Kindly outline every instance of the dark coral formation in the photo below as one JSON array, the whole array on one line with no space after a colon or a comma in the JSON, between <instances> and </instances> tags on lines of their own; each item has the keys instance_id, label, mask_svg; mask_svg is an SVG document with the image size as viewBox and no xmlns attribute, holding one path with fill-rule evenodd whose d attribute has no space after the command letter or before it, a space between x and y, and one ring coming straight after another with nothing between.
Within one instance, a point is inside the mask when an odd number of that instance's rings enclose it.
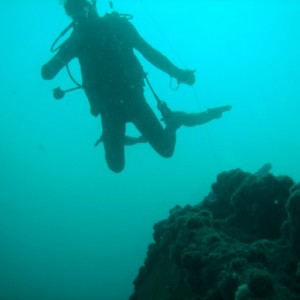
<instances>
[{"instance_id":1,"label":"dark coral formation","mask_svg":"<svg viewBox=\"0 0 300 300\"><path fill-rule=\"evenodd\" d=\"M295 185L292 179L286 176L277 177L271 174L259 172L252 174L237 169L219 174L210 194L198 205L194 206L176 207L171 210L168 218L154 225L154 241L149 247L146 260L134 282L135 290L130 300L246 300L260 299L271 300L300 300L300 185Z\"/></svg>"}]
</instances>

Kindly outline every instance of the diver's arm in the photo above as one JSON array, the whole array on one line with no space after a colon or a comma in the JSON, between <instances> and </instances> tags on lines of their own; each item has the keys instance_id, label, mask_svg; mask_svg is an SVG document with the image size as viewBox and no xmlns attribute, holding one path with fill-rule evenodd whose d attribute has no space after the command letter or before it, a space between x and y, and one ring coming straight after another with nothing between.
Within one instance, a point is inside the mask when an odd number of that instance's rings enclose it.
<instances>
[{"instance_id":1,"label":"diver's arm","mask_svg":"<svg viewBox=\"0 0 300 300\"><path fill-rule=\"evenodd\" d=\"M76 56L75 53L75 46L71 39L69 39L63 43L56 55L51 59L44 65L43 66L41 70L41 74L42 78L46 80L50 80L54 78L61 69L72 59Z\"/></svg>"},{"instance_id":2,"label":"diver's arm","mask_svg":"<svg viewBox=\"0 0 300 300\"><path fill-rule=\"evenodd\" d=\"M64 60L62 59L57 55L55 55L51 60L44 65L43 66L41 70L41 74L42 78L46 80L50 80L54 78L57 74L65 65L66 64Z\"/></svg>"},{"instance_id":3,"label":"diver's arm","mask_svg":"<svg viewBox=\"0 0 300 300\"><path fill-rule=\"evenodd\" d=\"M147 42L140 36L136 29L132 26L131 30L132 34L132 39L135 50L136 49L151 63L159 69L170 75L170 76L176 78L180 82L192 85L194 83L195 79L194 71L190 70L185 70L181 69L176 66L165 56L157 50L155 49Z\"/></svg>"}]
</instances>

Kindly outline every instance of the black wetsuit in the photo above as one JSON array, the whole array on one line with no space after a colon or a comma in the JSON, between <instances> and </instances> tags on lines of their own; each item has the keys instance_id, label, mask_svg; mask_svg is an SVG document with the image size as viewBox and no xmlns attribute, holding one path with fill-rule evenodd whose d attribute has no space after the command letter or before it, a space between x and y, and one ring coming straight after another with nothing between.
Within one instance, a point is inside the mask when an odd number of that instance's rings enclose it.
<instances>
[{"instance_id":1,"label":"black wetsuit","mask_svg":"<svg viewBox=\"0 0 300 300\"><path fill-rule=\"evenodd\" d=\"M141 65L134 53L134 49L138 50L145 58L155 66L170 75L175 77L179 69L175 66L163 55L148 44L138 33L132 24L125 18L114 14L101 17L84 26L77 25L70 36L63 44L56 55L42 67L42 76L46 79L52 79L72 58L78 58L80 64L84 89L90 104L91 112L94 116L101 115L103 134L103 141L108 165L113 171L118 172L124 168L124 145L125 127L127 122L132 122L155 150L161 155L167 157L172 156L175 145L175 130L169 130L168 126L164 129L144 98L144 73Z\"/></svg>"}]
</instances>

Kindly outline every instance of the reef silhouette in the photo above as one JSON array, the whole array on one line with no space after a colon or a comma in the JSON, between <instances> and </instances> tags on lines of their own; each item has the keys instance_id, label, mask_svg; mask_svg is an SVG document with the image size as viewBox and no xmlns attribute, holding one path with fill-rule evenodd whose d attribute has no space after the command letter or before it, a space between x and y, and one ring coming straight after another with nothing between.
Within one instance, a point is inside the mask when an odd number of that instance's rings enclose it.
<instances>
[{"instance_id":1,"label":"reef silhouette","mask_svg":"<svg viewBox=\"0 0 300 300\"><path fill-rule=\"evenodd\" d=\"M154 242L149 245L147 256L134 282L135 289L129 300L255 300L259 299L272 300L300 300L300 184L296 184L289 176L275 176L269 173L271 166L267 164L260 170L254 174L237 169L220 173L210 192L198 205L181 207L177 206L170 210L169 218L154 224Z\"/></svg>"}]
</instances>

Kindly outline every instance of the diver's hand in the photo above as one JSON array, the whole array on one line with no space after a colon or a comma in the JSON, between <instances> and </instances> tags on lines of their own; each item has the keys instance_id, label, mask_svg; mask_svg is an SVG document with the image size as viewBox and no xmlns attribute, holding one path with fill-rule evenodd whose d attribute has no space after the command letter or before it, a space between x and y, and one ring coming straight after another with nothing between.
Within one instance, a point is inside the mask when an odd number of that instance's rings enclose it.
<instances>
[{"instance_id":1,"label":"diver's hand","mask_svg":"<svg viewBox=\"0 0 300 300\"><path fill-rule=\"evenodd\" d=\"M195 82L195 70L190 70L184 69L186 70L181 69L180 68L176 77L178 84L183 83L189 85L193 85Z\"/></svg>"},{"instance_id":2,"label":"diver's hand","mask_svg":"<svg viewBox=\"0 0 300 300\"><path fill-rule=\"evenodd\" d=\"M232 106L228 106L230 105L226 106L222 106L208 109L206 112L211 118L212 119L216 119L221 118L223 113L227 111L231 110Z\"/></svg>"}]
</instances>

